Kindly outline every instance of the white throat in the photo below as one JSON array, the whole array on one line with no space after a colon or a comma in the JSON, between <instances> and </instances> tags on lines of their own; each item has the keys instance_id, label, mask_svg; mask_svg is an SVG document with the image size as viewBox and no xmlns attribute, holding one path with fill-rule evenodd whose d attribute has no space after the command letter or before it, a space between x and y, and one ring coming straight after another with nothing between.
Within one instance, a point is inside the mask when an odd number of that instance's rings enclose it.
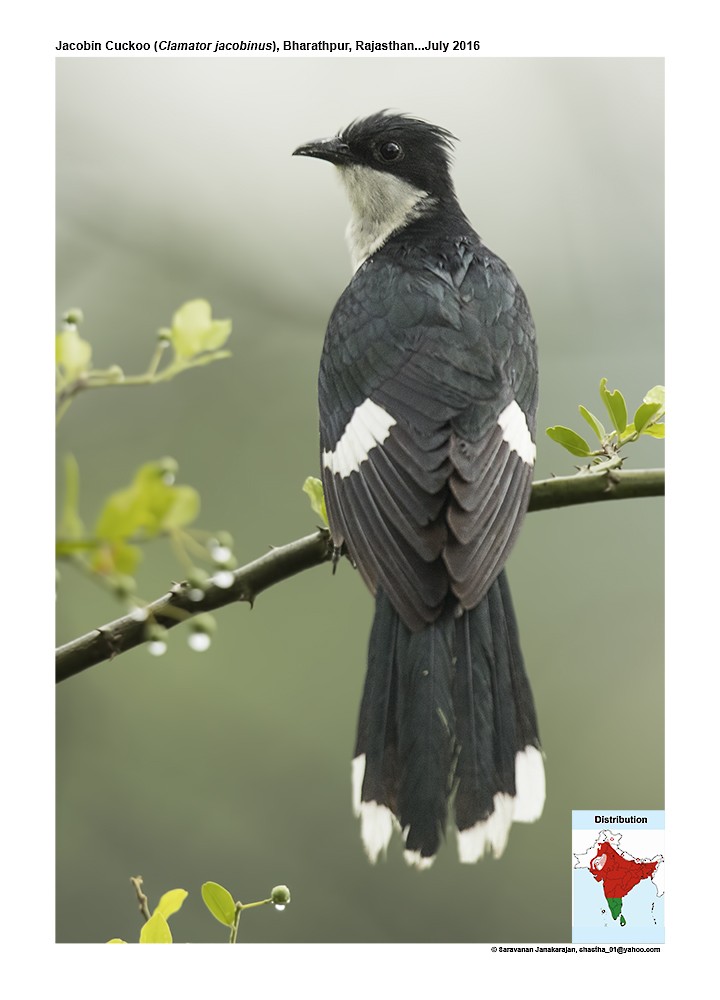
<instances>
[{"instance_id":1,"label":"white throat","mask_svg":"<svg viewBox=\"0 0 720 1000\"><path fill-rule=\"evenodd\" d=\"M402 228L429 208L434 203L428 193L395 176L363 166L339 166L339 173L348 193L352 214L346 232L353 268L357 270L371 255L385 243L392 233Z\"/></svg>"}]
</instances>

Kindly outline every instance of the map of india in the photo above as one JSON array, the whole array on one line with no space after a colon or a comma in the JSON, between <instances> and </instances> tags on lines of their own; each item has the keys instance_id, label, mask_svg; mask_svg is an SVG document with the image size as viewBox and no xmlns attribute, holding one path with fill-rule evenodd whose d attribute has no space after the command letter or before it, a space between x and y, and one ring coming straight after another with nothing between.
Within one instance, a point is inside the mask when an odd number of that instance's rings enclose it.
<instances>
[{"instance_id":1,"label":"map of india","mask_svg":"<svg viewBox=\"0 0 720 1000\"><path fill-rule=\"evenodd\" d=\"M625 927L627 922L623 909L627 897L648 880L655 889L654 895L661 897L664 893L664 858L660 853L652 857L637 858L620 847L623 834L609 829L602 829L591 847L586 852L573 855L576 860L575 869L585 869L602 890L613 921L617 921L621 927Z\"/></svg>"}]
</instances>

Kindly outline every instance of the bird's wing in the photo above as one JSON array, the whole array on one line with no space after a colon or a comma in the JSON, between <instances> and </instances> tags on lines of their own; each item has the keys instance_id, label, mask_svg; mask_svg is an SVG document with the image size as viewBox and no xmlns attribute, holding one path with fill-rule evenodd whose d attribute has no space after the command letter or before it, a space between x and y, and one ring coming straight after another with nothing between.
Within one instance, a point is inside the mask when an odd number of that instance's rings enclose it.
<instances>
[{"instance_id":1,"label":"bird's wing","mask_svg":"<svg viewBox=\"0 0 720 1000\"><path fill-rule=\"evenodd\" d=\"M454 257L441 259L432 270L375 257L358 272L331 316L321 363L319 387L322 473L329 519L336 545L344 542L370 589L384 589L406 624L414 630L436 619L451 591L465 608L477 605L502 567L526 508L532 473L537 392L534 331L523 293L504 263L488 251L458 247Z\"/></svg>"}]
</instances>

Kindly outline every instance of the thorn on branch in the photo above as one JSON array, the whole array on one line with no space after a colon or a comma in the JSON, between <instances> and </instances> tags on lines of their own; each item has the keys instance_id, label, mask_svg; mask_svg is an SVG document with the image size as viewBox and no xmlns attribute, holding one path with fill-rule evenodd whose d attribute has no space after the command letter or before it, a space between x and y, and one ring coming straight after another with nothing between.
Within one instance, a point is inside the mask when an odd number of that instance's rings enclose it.
<instances>
[{"instance_id":1,"label":"thorn on branch","mask_svg":"<svg viewBox=\"0 0 720 1000\"><path fill-rule=\"evenodd\" d=\"M604 486L603 492L608 493L613 492L621 481L621 478L615 470L609 469L606 473L606 482Z\"/></svg>"},{"instance_id":2,"label":"thorn on branch","mask_svg":"<svg viewBox=\"0 0 720 1000\"><path fill-rule=\"evenodd\" d=\"M343 554L344 545L338 546L333 545L332 554L332 574L335 575L337 568L337 566Z\"/></svg>"},{"instance_id":3,"label":"thorn on branch","mask_svg":"<svg viewBox=\"0 0 720 1000\"><path fill-rule=\"evenodd\" d=\"M102 635L109 653L108 659L112 660L121 652L122 638L114 629L106 626L102 626L97 631Z\"/></svg>"},{"instance_id":4,"label":"thorn on branch","mask_svg":"<svg viewBox=\"0 0 720 1000\"><path fill-rule=\"evenodd\" d=\"M254 607L256 595L248 590L244 590L240 592L237 598L238 602L248 603L251 611Z\"/></svg>"}]
</instances>

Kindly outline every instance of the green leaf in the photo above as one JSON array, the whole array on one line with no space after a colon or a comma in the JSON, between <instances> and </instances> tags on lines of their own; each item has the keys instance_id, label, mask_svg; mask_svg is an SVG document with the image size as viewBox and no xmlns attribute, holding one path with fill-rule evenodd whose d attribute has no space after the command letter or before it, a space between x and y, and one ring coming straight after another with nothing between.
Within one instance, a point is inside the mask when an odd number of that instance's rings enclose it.
<instances>
[{"instance_id":1,"label":"green leaf","mask_svg":"<svg viewBox=\"0 0 720 1000\"><path fill-rule=\"evenodd\" d=\"M328 520L323 487L321 480L314 477L308 477L303 484L303 491L309 498L312 509L316 514L322 518L324 524L328 526Z\"/></svg>"},{"instance_id":2,"label":"green leaf","mask_svg":"<svg viewBox=\"0 0 720 1000\"><path fill-rule=\"evenodd\" d=\"M102 540L114 541L125 540L134 536L151 537L161 532L182 527L192 522L198 515L200 508L200 498L196 490L188 486L174 486L168 472L168 461L163 460L142 465L137 471L129 488L112 493L107 499L100 513L95 530L96 537Z\"/></svg>"},{"instance_id":3,"label":"green leaf","mask_svg":"<svg viewBox=\"0 0 720 1000\"><path fill-rule=\"evenodd\" d=\"M645 428L655 418L662 408L662 404L658 402L645 402L638 407L635 413L633 422L635 430L641 434Z\"/></svg>"},{"instance_id":4,"label":"green leaf","mask_svg":"<svg viewBox=\"0 0 720 1000\"><path fill-rule=\"evenodd\" d=\"M212 320L210 304L206 300L198 299L185 303L173 316L170 338L178 359L188 360L198 354L209 351L215 351L223 346L231 333L232 325L230 320Z\"/></svg>"},{"instance_id":5,"label":"green leaf","mask_svg":"<svg viewBox=\"0 0 720 1000\"><path fill-rule=\"evenodd\" d=\"M665 403L665 386L658 385L649 390L645 396L643 402L648 403L659 403L664 409Z\"/></svg>"},{"instance_id":6,"label":"green leaf","mask_svg":"<svg viewBox=\"0 0 720 1000\"><path fill-rule=\"evenodd\" d=\"M220 922L228 927L232 927L235 920L236 906L232 896L224 887L214 882L204 882L201 889L202 898L212 915Z\"/></svg>"},{"instance_id":7,"label":"green leaf","mask_svg":"<svg viewBox=\"0 0 720 1000\"><path fill-rule=\"evenodd\" d=\"M67 379L74 379L86 372L89 366L92 354L91 345L81 337L76 329L72 328L60 332L56 337L56 366L60 367Z\"/></svg>"},{"instance_id":8,"label":"green leaf","mask_svg":"<svg viewBox=\"0 0 720 1000\"><path fill-rule=\"evenodd\" d=\"M602 441L606 438L607 434L603 425L593 414L582 405L579 405L579 411L581 415L591 427L600 441Z\"/></svg>"},{"instance_id":9,"label":"green leaf","mask_svg":"<svg viewBox=\"0 0 720 1000\"><path fill-rule=\"evenodd\" d=\"M164 513L159 512L158 530L168 530L182 527L193 522L200 513L200 495L192 486L170 486L170 498Z\"/></svg>"},{"instance_id":10,"label":"green leaf","mask_svg":"<svg viewBox=\"0 0 720 1000\"><path fill-rule=\"evenodd\" d=\"M79 495L79 466L73 455L69 454L65 457L65 489L62 512L58 526L58 536L66 541L77 540L81 538L84 532L84 527L78 511Z\"/></svg>"},{"instance_id":11,"label":"green leaf","mask_svg":"<svg viewBox=\"0 0 720 1000\"><path fill-rule=\"evenodd\" d=\"M592 452L587 442L581 436L571 429L560 425L547 428L546 433L550 438L568 450L571 454L582 457L590 456Z\"/></svg>"},{"instance_id":12,"label":"green leaf","mask_svg":"<svg viewBox=\"0 0 720 1000\"><path fill-rule=\"evenodd\" d=\"M187 891L183 889L174 889L163 894L154 910L155 913L161 913L167 920L170 916L179 911L188 895Z\"/></svg>"},{"instance_id":13,"label":"green leaf","mask_svg":"<svg viewBox=\"0 0 720 1000\"><path fill-rule=\"evenodd\" d=\"M98 543L93 539L82 538L80 539L71 539L59 538L56 542L56 556L65 558L80 553L87 553L97 548Z\"/></svg>"},{"instance_id":14,"label":"green leaf","mask_svg":"<svg viewBox=\"0 0 720 1000\"><path fill-rule=\"evenodd\" d=\"M105 543L95 543L90 560L90 566L93 571L99 574L110 576L117 574L132 576L142 557L142 553L139 547L130 544L121 539Z\"/></svg>"},{"instance_id":15,"label":"green leaf","mask_svg":"<svg viewBox=\"0 0 720 1000\"><path fill-rule=\"evenodd\" d=\"M96 523L95 534L100 540L117 541L130 537L148 524L149 519L142 491L135 484L128 488L112 493L106 500Z\"/></svg>"},{"instance_id":16,"label":"green leaf","mask_svg":"<svg viewBox=\"0 0 720 1000\"><path fill-rule=\"evenodd\" d=\"M167 920L157 909L150 918L143 926L140 935L140 943L172 943L172 935Z\"/></svg>"},{"instance_id":17,"label":"green leaf","mask_svg":"<svg viewBox=\"0 0 720 1000\"><path fill-rule=\"evenodd\" d=\"M658 439L665 439L665 425L660 423L656 424L651 424L645 427L643 431L643 435L648 435Z\"/></svg>"},{"instance_id":18,"label":"green leaf","mask_svg":"<svg viewBox=\"0 0 720 1000\"><path fill-rule=\"evenodd\" d=\"M624 397L618 389L611 392L606 388L607 384L607 379L603 378L600 383L600 394L605 404L618 435L620 435L626 430L627 424L627 408Z\"/></svg>"}]
</instances>

